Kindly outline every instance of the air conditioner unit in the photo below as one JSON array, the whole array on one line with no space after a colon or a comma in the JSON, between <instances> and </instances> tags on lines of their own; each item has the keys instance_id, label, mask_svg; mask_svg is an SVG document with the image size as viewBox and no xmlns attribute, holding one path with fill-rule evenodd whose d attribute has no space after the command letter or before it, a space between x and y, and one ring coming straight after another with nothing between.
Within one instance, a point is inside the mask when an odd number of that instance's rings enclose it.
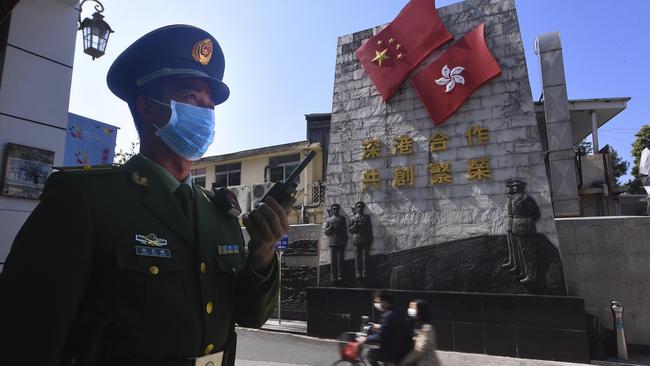
<instances>
[{"instance_id":1,"label":"air conditioner unit","mask_svg":"<svg viewBox=\"0 0 650 366\"><path fill-rule=\"evenodd\" d=\"M270 182L265 183L251 184L250 198L251 208L255 206L264 195L270 190L274 183Z\"/></svg>"},{"instance_id":2,"label":"air conditioner unit","mask_svg":"<svg viewBox=\"0 0 650 366\"><path fill-rule=\"evenodd\" d=\"M232 191L237 197L238 202L242 212L250 211L250 187L247 185L240 185L236 186L229 186L228 189Z\"/></svg>"}]
</instances>

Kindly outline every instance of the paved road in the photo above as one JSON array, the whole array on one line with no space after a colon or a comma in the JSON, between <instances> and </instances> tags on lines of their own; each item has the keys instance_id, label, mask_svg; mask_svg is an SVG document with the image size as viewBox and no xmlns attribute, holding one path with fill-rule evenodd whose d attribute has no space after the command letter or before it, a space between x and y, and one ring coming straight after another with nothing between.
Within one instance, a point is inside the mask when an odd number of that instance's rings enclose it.
<instances>
[{"instance_id":1,"label":"paved road","mask_svg":"<svg viewBox=\"0 0 650 366\"><path fill-rule=\"evenodd\" d=\"M237 329L238 339L236 366L278 366L317 365L330 366L338 357L338 351L336 342L329 340L320 339L283 333L243 329Z\"/></svg>"},{"instance_id":2,"label":"paved road","mask_svg":"<svg viewBox=\"0 0 650 366\"><path fill-rule=\"evenodd\" d=\"M237 328L238 344L236 366L303 366L307 365L320 366L330 366L338 357L338 348L337 343L333 341L285 333ZM453 352L437 352L443 366L548 366L578 366L583 364L522 359ZM605 363L599 365L614 365L619 366L623 364ZM647 365L647 363L628 363L632 364L642 364Z\"/></svg>"}]
</instances>

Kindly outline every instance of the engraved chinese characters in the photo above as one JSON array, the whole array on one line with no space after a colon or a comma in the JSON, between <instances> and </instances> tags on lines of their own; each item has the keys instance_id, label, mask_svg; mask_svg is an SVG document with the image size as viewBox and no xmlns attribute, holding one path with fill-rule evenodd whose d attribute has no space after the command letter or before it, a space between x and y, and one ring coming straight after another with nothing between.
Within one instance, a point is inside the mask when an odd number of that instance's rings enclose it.
<instances>
[{"instance_id":1,"label":"engraved chinese characters","mask_svg":"<svg viewBox=\"0 0 650 366\"><path fill-rule=\"evenodd\" d=\"M458 148L458 139L454 144L450 144L449 137L439 131L434 131L428 140L428 150L432 155L427 167L429 185L454 184L453 174L454 170L466 171L465 178L469 181L481 181L490 179L492 175L492 169L488 156L466 159L464 166L457 166L448 161L438 161L435 154L447 151L449 147ZM415 186L415 173L418 167L410 164L395 167L389 184L396 188L409 188ZM461 143L465 147L474 148L489 143L489 130L479 125L474 125L467 128ZM391 139L388 149L391 156L409 156L414 154L416 145L413 138L407 135L402 135ZM382 158L382 141L376 137L364 140L361 144L363 161ZM382 175L379 169L373 168L362 171L361 177L363 190L374 189L381 189Z\"/></svg>"},{"instance_id":2,"label":"engraved chinese characters","mask_svg":"<svg viewBox=\"0 0 650 366\"><path fill-rule=\"evenodd\" d=\"M513 179L506 182L506 190L507 198L506 202L508 218L507 227L507 238L509 255L507 261L501 266L514 274L524 284L536 281L537 273L537 254L536 229L535 222L540 218L540 211L534 199L524 192L526 183L520 180Z\"/></svg>"},{"instance_id":3,"label":"engraved chinese characters","mask_svg":"<svg viewBox=\"0 0 650 366\"><path fill-rule=\"evenodd\" d=\"M348 238L346 220L344 216L340 215L340 205L335 203L331 207L328 211L330 217L326 220L324 228L324 234L328 237L331 256L331 281L334 283L343 281L342 264L344 257L344 253Z\"/></svg>"},{"instance_id":4,"label":"engraved chinese characters","mask_svg":"<svg viewBox=\"0 0 650 366\"><path fill-rule=\"evenodd\" d=\"M373 239L372 226L370 216L364 214L365 204L364 202L357 202L353 209L354 215L351 219L350 225L348 229L352 236L352 243L355 247L355 274L357 279L363 279L367 278L367 263L370 249Z\"/></svg>"}]
</instances>

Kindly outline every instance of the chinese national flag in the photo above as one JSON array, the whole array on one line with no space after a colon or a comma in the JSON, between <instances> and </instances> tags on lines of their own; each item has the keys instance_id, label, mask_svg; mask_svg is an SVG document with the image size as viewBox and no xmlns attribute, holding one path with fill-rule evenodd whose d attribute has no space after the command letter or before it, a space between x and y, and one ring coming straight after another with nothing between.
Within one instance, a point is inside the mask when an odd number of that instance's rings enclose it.
<instances>
[{"instance_id":1,"label":"chinese national flag","mask_svg":"<svg viewBox=\"0 0 650 366\"><path fill-rule=\"evenodd\" d=\"M499 75L501 70L498 64L488 49L484 39L484 24L481 24L466 34L448 49L437 59L412 78L412 83L419 97L435 125L440 124L458 109L474 91L489 80Z\"/></svg>"},{"instance_id":2,"label":"chinese national flag","mask_svg":"<svg viewBox=\"0 0 650 366\"><path fill-rule=\"evenodd\" d=\"M381 95L385 102L391 98L411 71L430 53L453 38L442 23L435 7L435 0L411 0L391 23L379 33L369 39L356 50L357 57Z\"/></svg>"}]
</instances>

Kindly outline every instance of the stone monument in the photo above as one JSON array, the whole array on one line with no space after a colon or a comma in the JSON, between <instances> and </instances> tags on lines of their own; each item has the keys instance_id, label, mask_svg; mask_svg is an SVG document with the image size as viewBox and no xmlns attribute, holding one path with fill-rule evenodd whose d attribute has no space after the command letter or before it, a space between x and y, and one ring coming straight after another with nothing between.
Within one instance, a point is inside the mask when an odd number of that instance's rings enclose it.
<instances>
[{"instance_id":1,"label":"stone monument","mask_svg":"<svg viewBox=\"0 0 650 366\"><path fill-rule=\"evenodd\" d=\"M536 121L521 36L513 0L469 0L438 9L440 21L453 37L423 59L389 98L384 97L355 52L371 38L392 27L410 6L421 5L424 1L411 1L390 25L385 25L339 37L337 51L328 164L326 202L336 202L344 206L364 202L369 213L374 237L367 268L368 286L392 284L399 287L418 286L428 289L494 291L521 293L564 294L561 264L557 251L558 243L539 129ZM462 48L465 37L480 28L489 57L496 62L500 71L471 92L459 108L442 120L424 106L429 102L416 89L414 81L429 65L437 65L453 48ZM544 273L538 272L537 277L544 280L540 287L525 286L501 267L508 252L508 213L503 188L512 177L528 182L526 195L539 207L539 217L529 225L544 244ZM472 83L470 66L449 64L434 72L437 76L424 80L439 89L442 96L460 93ZM401 50L407 57L409 51L399 38L375 39L369 46L378 53L372 63L385 69L397 64ZM425 248L431 248L427 271L433 271L428 278L414 272L410 266L391 267L391 257L405 251L417 250L421 256ZM446 268L447 262L455 260L459 251L470 255L465 263L455 267L458 274L438 273L430 268ZM469 276L473 281L488 278L498 279L501 283L494 285L459 282L457 278L448 284L438 282L450 276ZM321 286L328 286L327 265L331 263L329 250L321 248ZM341 269L351 276L358 273L353 264L356 253L348 247L346 260ZM450 257L435 257L441 244Z\"/></svg>"},{"instance_id":2,"label":"stone monument","mask_svg":"<svg viewBox=\"0 0 650 366\"><path fill-rule=\"evenodd\" d=\"M308 335L333 336L359 328L362 315L368 315L373 288L387 288L402 306L415 297L428 300L434 308L439 349L517 357L589 363L589 352L583 298L539 295L566 295L540 130L536 120L514 0L467 0L436 10L434 0L411 0L390 24L340 37L338 41L325 200L345 206L364 201L374 235L362 288L331 288L329 281L329 251L321 249L319 287L307 289ZM351 247L341 269L346 280L356 272Z\"/></svg>"}]
</instances>

